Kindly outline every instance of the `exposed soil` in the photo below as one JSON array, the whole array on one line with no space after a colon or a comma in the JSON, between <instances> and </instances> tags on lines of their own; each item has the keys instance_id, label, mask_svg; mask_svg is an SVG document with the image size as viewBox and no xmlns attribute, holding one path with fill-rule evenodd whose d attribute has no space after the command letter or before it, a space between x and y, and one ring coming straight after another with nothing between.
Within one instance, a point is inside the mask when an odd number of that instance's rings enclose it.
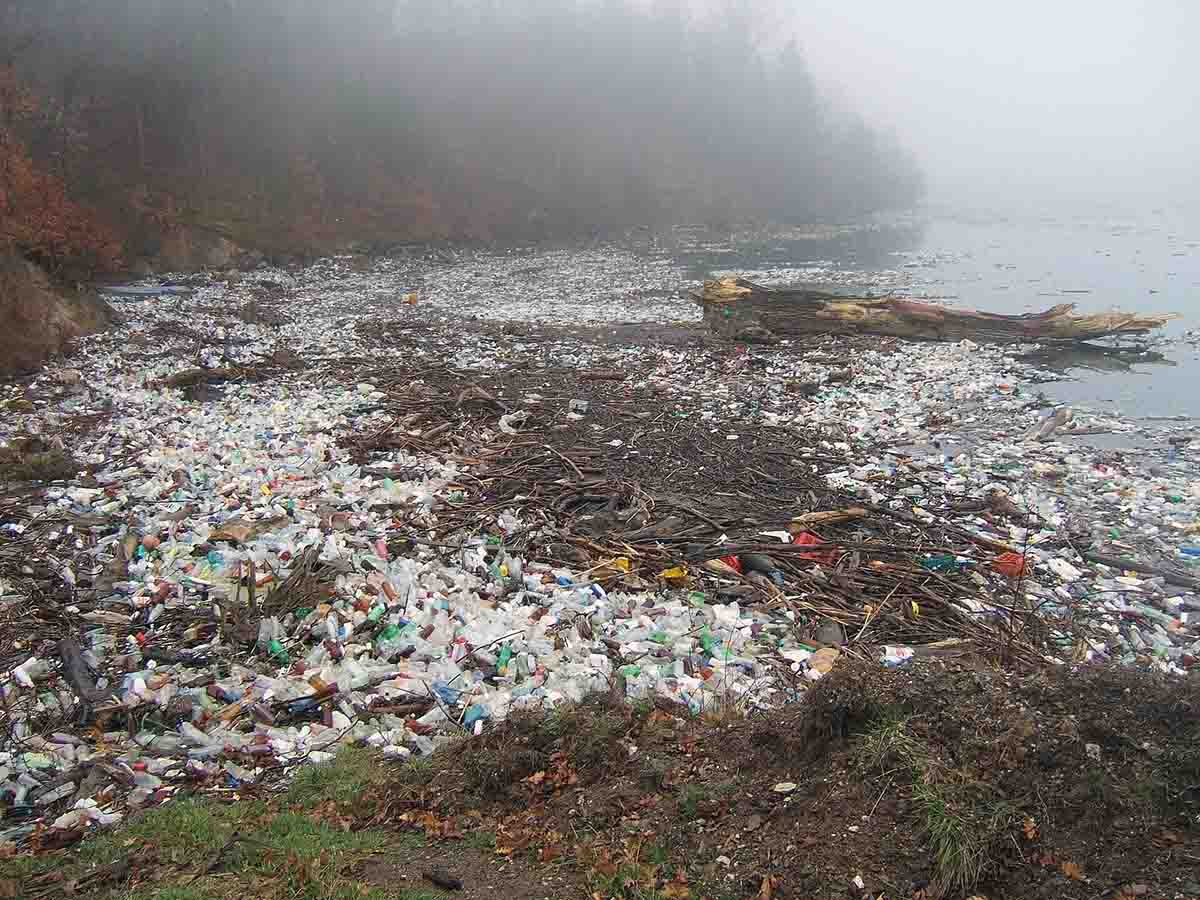
<instances>
[{"instance_id":1,"label":"exposed soil","mask_svg":"<svg viewBox=\"0 0 1200 900\"><path fill-rule=\"evenodd\" d=\"M53 285L45 273L35 265L13 256L0 254L0 321L5 325L0 331L0 375L16 375L34 371L52 357L65 351L72 340L108 327L114 319L113 311L95 295L64 290Z\"/></svg>"},{"instance_id":2,"label":"exposed soil","mask_svg":"<svg viewBox=\"0 0 1200 900\"><path fill-rule=\"evenodd\" d=\"M409 849L405 848L383 856L371 857L352 873L364 887L378 887L390 890L407 888L431 891L440 884L462 900L552 900L583 895L578 871L553 866L533 867L523 860L514 860L491 851L452 842L443 842ZM462 883L460 888L444 886Z\"/></svg>"},{"instance_id":3,"label":"exposed soil","mask_svg":"<svg viewBox=\"0 0 1200 900\"><path fill-rule=\"evenodd\" d=\"M873 661L845 663L802 704L747 719L695 720L669 708L609 706L603 698L544 718L517 717L486 736L471 739L398 778L373 806L375 820L451 840L484 830L495 835L497 854L535 867L569 865L601 897L807 898L878 897L1192 897L1200 893L1200 680L1167 681L1143 673L1105 669L1009 674L964 659L918 661L902 669L883 669ZM460 871L472 872L471 858L463 857Z\"/></svg>"}]
</instances>

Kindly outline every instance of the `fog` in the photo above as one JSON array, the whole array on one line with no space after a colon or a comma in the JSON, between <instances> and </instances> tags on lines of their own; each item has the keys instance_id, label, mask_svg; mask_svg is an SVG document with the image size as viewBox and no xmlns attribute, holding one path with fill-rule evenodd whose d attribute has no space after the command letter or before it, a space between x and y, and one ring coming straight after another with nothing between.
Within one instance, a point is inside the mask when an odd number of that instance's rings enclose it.
<instances>
[{"instance_id":1,"label":"fog","mask_svg":"<svg viewBox=\"0 0 1200 900\"><path fill-rule=\"evenodd\" d=\"M1184 0L1099 3L1094 0L1009 0L1005 4L951 0L797 0L790 17L818 80L840 92L874 124L893 131L921 160L932 202L1020 205L1054 210L1079 204L1145 205L1190 203L1200 200L1195 169L1200 155L1200 57L1193 48L1200 33L1200 4Z\"/></svg>"},{"instance_id":2,"label":"fog","mask_svg":"<svg viewBox=\"0 0 1200 900\"><path fill-rule=\"evenodd\" d=\"M679 221L849 219L927 201L958 207L1017 206L1052 211L1187 204L1198 197L1193 161L1200 157L1200 58L1186 45L1200 30L1200 10L1183 0L1112 4L1067 0L1014 0L1002 5L940 0L301 0L0 0L0 144L12 158L0 173L24 172L21 182L0 186L11 208L6 215L31 235L62 213L37 207L37 197L56 196L64 210L96 209L125 246L150 255L162 231L182 222L251 241L329 249L353 240L379 245L410 239L555 237Z\"/></svg>"},{"instance_id":3,"label":"fog","mask_svg":"<svg viewBox=\"0 0 1200 900\"><path fill-rule=\"evenodd\" d=\"M162 222L183 217L228 231L232 222L252 222L259 240L267 232L327 245L341 232L385 241L409 237L553 236L672 221L843 218L909 205L921 196L922 178L908 150L860 113L854 100L825 89L780 23L781 4L728 0L299 0L0 0L0 54L39 97L37 115L22 117L19 135L37 159L60 173L70 195L109 209L128 193L128 214L151 221L149 240Z\"/></svg>"}]
</instances>

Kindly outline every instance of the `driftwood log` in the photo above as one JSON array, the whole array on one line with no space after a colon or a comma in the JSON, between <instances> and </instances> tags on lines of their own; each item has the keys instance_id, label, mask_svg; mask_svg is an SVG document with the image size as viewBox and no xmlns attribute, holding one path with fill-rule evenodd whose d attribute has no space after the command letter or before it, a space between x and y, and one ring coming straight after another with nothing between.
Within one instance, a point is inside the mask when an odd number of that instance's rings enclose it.
<instances>
[{"instance_id":1,"label":"driftwood log","mask_svg":"<svg viewBox=\"0 0 1200 900\"><path fill-rule=\"evenodd\" d=\"M844 296L805 288L773 288L735 277L706 281L702 291L692 295L703 308L705 322L716 334L750 340L809 333L870 333L919 340L958 341L966 339L983 343L1078 342L1108 337L1143 335L1177 317L1173 314L1140 314L1121 312L1074 314L1074 304L1060 304L1038 314L1006 315L959 309L905 299Z\"/></svg>"}]
</instances>

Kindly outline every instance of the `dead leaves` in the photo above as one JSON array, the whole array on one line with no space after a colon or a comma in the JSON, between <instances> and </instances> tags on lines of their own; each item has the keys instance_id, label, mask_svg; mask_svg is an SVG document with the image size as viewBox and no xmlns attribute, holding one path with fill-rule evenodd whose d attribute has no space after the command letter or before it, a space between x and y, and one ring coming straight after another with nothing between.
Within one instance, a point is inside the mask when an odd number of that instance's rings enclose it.
<instances>
[{"instance_id":1,"label":"dead leaves","mask_svg":"<svg viewBox=\"0 0 1200 900\"><path fill-rule=\"evenodd\" d=\"M403 814L399 817L400 821L419 829L429 836L439 838L462 838L463 834L453 818L440 818L431 812L421 811L412 811Z\"/></svg>"},{"instance_id":2,"label":"dead leaves","mask_svg":"<svg viewBox=\"0 0 1200 900\"><path fill-rule=\"evenodd\" d=\"M1036 822L1030 817L1026 817L1023 822L1022 831L1027 841L1035 841L1039 833Z\"/></svg>"},{"instance_id":3,"label":"dead leaves","mask_svg":"<svg viewBox=\"0 0 1200 900\"><path fill-rule=\"evenodd\" d=\"M619 847L599 846L590 843L575 848L575 860L590 871L590 879L610 886L619 883L623 891L632 895L650 894L673 900L690 900L694 896L686 870L681 866L676 866L672 872L664 864L651 861L654 833L647 832L625 839ZM595 891L592 896L607 897L609 892Z\"/></svg>"},{"instance_id":4,"label":"dead leaves","mask_svg":"<svg viewBox=\"0 0 1200 900\"><path fill-rule=\"evenodd\" d=\"M1048 868L1058 868L1063 875L1073 880L1080 881L1086 880L1081 866L1072 861L1058 859L1053 854L1046 852L1037 857L1038 864Z\"/></svg>"},{"instance_id":5,"label":"dead leaves","mask_svg":"<svg viewBox=\"0 0 1200 900\"><path fill-rule=\"evenodd\" d=\"M523 782L536 787L543 787L550 793L566 787L575 786L578 782L578 776L570 762L567 754L560 752L551 756L551 767L546 770L540 770L525 778Z\"/></svg>"},{"instance_id":6,"label":"dead leaves","mask_svg":"<svg viewBox=\"0 0 1200 900\"><path fill-rule=\"evenodd\" d=\"M1073 880L1080 881L1084 880L1084 875L1080 866L1073 862L1065 861L1060 864L1060 869L1064 875Z\"/></svg>"}]
</instances>

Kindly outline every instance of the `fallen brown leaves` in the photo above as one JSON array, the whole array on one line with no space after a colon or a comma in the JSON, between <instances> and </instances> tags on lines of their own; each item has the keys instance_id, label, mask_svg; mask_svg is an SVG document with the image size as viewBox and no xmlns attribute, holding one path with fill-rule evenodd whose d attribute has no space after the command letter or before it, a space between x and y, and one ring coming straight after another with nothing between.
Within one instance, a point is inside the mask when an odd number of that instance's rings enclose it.
<instances>
[{"instance_id":1,"label":"fallen brown leaves","mask_svg":"<svg viewBox=\"0 0 1200 900\"><path fill-rule=\"evenodd\" d=\"M1084 880L1084 875L1082 869L1078 864L1070 861L1064 861L1060 866L1062 873L1072 880Z\"/></svg>"},{"instance_id":2,"label":"fallen brown leaves","mask_svg":"<svg viewBox=\"0 0 1200 900\"><path fill-rule=\"evenodd\" d=\"M436 838L462 838L463 834L453 817L442 818L430 811L411 811L403 814L398 818L400 822L420 830L428 836Z\"/></svg>"}]
</instances>

